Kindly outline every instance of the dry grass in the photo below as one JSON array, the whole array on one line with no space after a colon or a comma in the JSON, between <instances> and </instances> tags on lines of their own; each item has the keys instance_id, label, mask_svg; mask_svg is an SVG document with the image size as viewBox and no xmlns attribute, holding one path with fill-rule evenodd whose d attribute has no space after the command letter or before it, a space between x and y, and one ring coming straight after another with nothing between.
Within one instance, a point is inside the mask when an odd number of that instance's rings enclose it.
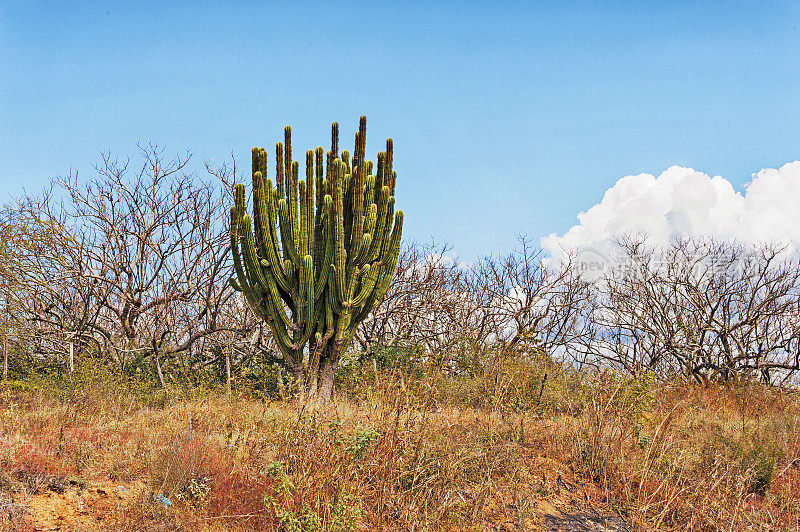
<instances>
[{"instance_id":1,"label":"dry grass","mask_svg":"<svg viewBox=\"0 0 800 532\"><path fill-rule=\"evenodd\" d=\"M96 386L65 394L5 386L0 395L0 505L4 529L24 531L26 505L37 493L76 490L103 483L125 486L143 482L147 487L120 512L112 512L96 523L97 530L530 530L543 529L548 516L575 504L598 514L619 512L633 529L685 530L800 530L800 402L796 397L754 385L700 388L682 382L659 386L647 380L625 381L609 375L550 377L544 391L528 385L542 400L526 410L517 402L505 407L492 399L488 408L460 406L454 398L431 400L442 379L398 379L393 374L327 409L312 411L292 404L256 402L212 392L198 397L152 401L133 393ZM171 507L153 499L160 494L171 501Z\"/></svg>"},{"instance_id":2,"label":"dry grass","mask_svg":"<svg viewBox=\"0 0 800 532\"><path fill-rule=\"evenodd\" d=\"M601 375L584 385L584 409L582 415L573 418L564 438L572 442L569 452L557 455L593 481L605 492L608 504L624 513L633 527L644 530L800 530L800 400L781 391L746 383L729 386L699 387L685 382L657 386L644 382L621 381L607 375Z\"/></svg>"}]
</instances>

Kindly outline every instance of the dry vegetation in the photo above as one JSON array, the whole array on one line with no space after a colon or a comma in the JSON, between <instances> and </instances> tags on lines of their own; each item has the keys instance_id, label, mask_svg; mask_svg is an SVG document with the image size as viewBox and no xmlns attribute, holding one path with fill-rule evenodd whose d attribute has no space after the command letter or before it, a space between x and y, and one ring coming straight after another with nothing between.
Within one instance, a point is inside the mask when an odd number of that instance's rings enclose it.
<instances>
[{"instance_id":1,"label":"dry vegetation","mask_svg":"<svg viewBox=\"0 0 800 532\"><path fill-rule=\"evenodd\" d=\"M7 383L2 390L0 453L3 530L551 530L592 518L632 530L790 530L800 528L800 402L798 397L756 384L699 386L690 382L657 384L650 379L622 380L607 373L578 374L547 366L549 376L542 387L543 370L506 358L503 372L508 382L459 381L427 369L404 374L400 368L363 378L330 408L312 411L291 403L247 399L248 387L235 385L231 397L222 390L174 388L167 397L157 388L90 372L80 365L73 380Z\"/></svg>"},{"instance_id":2,"label":"dry vegetation","mask_svg":"<svg viewBox=\"0 0 800 532\"><path fill-rule=\"evenodd\" d=\"M300 388L265 325L225 281L231 273L228 231L222 213L237 166L209 168L213 181L204 183L188 172L189 154L170 159L160 147L147 145L131 161L104 156L91 182L68 176L40 195L22 197L0 212L0 334L3 356L0 390L0 530L416 530L800 530L800 262L777 247L681 239L656 250L642 237L620 238L616 257L591 281L579 256L547 257L526 238L511 253L462 265L446 246L406 244L395 277L382 303L363 321L336 374L336 402L322 409L298 402Z\"/></svg>"}]
</instances>

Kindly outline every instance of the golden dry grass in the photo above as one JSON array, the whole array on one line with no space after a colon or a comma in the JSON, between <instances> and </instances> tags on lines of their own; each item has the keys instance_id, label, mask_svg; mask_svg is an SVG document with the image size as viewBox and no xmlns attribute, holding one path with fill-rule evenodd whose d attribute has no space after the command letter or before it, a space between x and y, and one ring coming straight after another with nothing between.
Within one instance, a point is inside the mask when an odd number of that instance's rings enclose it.
<instances>
[{"instance_id":1,"label":"golden dry grass","mask_svg":"<svg viewBox=\"0 0 800 532\"><path fill-rule=\"evenodd\" d=\"M523 409L494 403L486 408L467 407L453 398L432 401L432 389L392 378L372 383L368 394L354 394L329 408L313 410L280 402L264 403L217 393L157 401L114 387L92 384L66 394L6 385L0 394L0 504L4 528L13 531L42 525L33 498L83 497L88 505L80 530L542 530L573 513L603 517L622 516L633 530L800 530L800 402L796 396L754 385L700 388L686 383L655 384L646 379L633 381L602 375L551 378L537 408ZM87 494L119 487L129 487L114 508ZM77 526L70 515L62 515L61 527ZM170 500L170 506L153 499L160 494Z\"/></svg>"}]
</instances>

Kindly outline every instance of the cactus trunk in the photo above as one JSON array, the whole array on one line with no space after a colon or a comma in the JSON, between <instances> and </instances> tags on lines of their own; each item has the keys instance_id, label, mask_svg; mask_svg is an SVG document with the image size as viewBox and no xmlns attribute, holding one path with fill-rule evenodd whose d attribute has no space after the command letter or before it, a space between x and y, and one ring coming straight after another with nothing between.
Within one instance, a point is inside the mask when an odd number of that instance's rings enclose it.
<instances>
[{"instance_id":1,"label":"cactus trunk","mask_svg":"<svg viewBox=\"0 0 800 532\"><path fill-rule=\"evenodd\" d=\"M299 179L299 164L292 159L290 126L285 127L284 143L276 144L276 187L267 176L267 152L262 148L252 149L253 216L246 214L244 184L235 185L235 200L231 212L231 246L236 276L229 281L235 290L242 292L250 308L269 325L283 363L295 377L299 398L325 403L332 398L335 371L342 354L347 350L358 326L382 299L388 289L396 267L403 222L403 211L394 212L394 194L396 174L393 169L393 142L388 138L385 151L379 152L376 175L372 175L373 163L365 158L366 118L361 116L352 159L347 151L339 152L338 123L332 124L331 149L325 158L323 147L306 151L305 181Z\"/></svg>"}]
</instances>

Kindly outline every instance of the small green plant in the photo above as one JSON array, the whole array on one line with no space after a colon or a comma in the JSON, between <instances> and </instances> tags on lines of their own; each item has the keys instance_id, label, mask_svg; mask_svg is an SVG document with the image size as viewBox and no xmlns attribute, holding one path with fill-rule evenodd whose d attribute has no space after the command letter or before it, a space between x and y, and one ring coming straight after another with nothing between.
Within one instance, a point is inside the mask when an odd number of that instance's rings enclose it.
<instances>
[{"instance_id":1,"label":"small green plant","mask_svg":"<svg viewBox=\"0 0 800 532\"><path fill-rule=\"evenodd\" d=\"M774 477L776 467L781 458L780 453L766 447L760 443L756 443L752 448L742 455L740 462L743 470L749 472L748 492L763 495L766 493L770 486Z\"/></svg>"},{"instance_id":2,"label":"small green plant","mask_svg":"<svg viewBox=\"0 0 800 532\"><path fill-rule=\"evenodd\" d=\"M742 435L741 439L732 437L723 433L721 429L717 427L716 439L722 443L733 457L739 464L740 469L746 480L748 493L763 495L768 491L774 477L776 467L783 457L781 452L763 441L760 437L753 435L749 437Z\"/></svg>"},{"instance_id":3,"label":"small green plant","mask_svg":"<svg viewBox=\"0 0 800 532\"><path fill-rule=\"evenodd\" d=\"M295 487L291 480L283 462L277 461L267 466L266 471L276 482L274 496L268 493L264 497L264 504L267 509L271 509L280 525L280 529L287 532L339 532L355 529L361 518L361 507L356 497L340 489L337 493L328 515L324 518L308 504L304 504L301 511L294 511L283 504L288 500L293 499L297 495Z\"/></svg>"},{"instance_id":4,"label":"small green plant","mask_svg":"<svg viewBox=\"0 0 800 532\"><path fill-rule=\"evenodd\" d=\"M275 491L280 495L286 495L290 493L295 489L290 477L283 462L279 461L276 461L269 464L266 469L267 474L273 478L276 482Z\"/></svg>"},{"instance_id":5,"label":"small green plant","mask_svg":"<svg viewBox=\"0 0 800 532\"><path fill-rule=\"evenodd\" d=\"M335 446L339 446L344 442L342 428L342 424L339 419L335 419L329 423L329 432L332 444Z\"/></svg>"},{"instance_id":6,"label":"small green plant","mask_svg":"<svg viewBox=\"0 0 800 532\"><path fill-rule=\"evenodd\" d=\"M355 458L359 458L362 457L366 450L370 445L370 444L376 440L379 434L374 428L368 428L356 433L352 438L346 450Z\"/></svg>"}]
</instances>

